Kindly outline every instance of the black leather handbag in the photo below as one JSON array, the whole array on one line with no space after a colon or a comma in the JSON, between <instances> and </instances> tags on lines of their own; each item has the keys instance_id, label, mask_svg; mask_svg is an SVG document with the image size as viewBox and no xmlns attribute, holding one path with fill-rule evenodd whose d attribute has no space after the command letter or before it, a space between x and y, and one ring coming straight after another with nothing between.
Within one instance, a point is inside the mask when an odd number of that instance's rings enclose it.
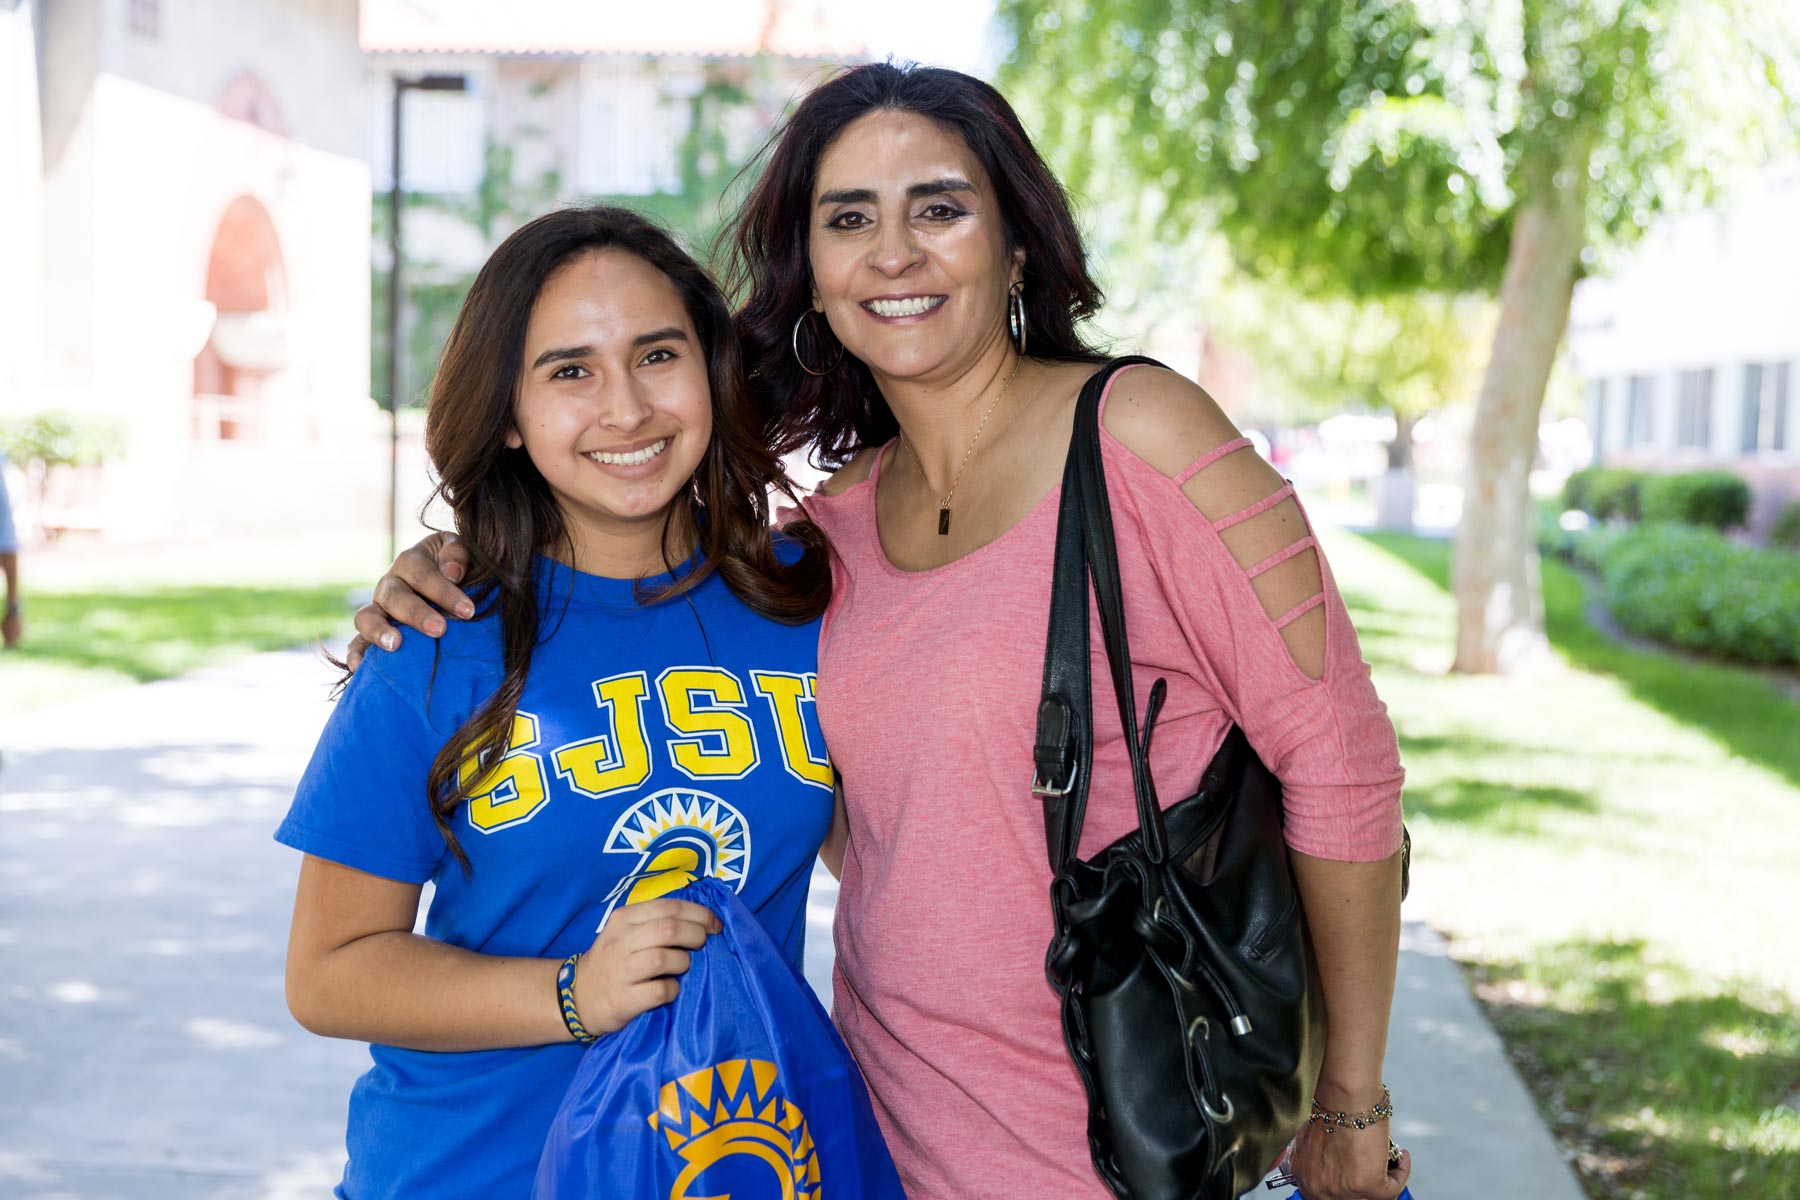
<instances>
[{"instance_id":1,"label":"black leather handbag","mask_svg":"<svg viewBox=\"0 0 1800 1200\"><path fill-rule=\"evenodd\" d=\"M1323 1009L1304 918L1283 839L1281 785L1234 725L1190 795L1163 811L1149 769L1150 739L1167 687L1156 680L1139 730L1114 539L1099 442L1098 407L1107 378L1124 366L1153 360L1123 357L1094 374L1079 398L1062 489L1043 691L1038 717L1033 792L1043 799L1054 925L1045 971L1061 1002L1063 1033L1088 1099L1088 1139L1097 1174L1120 1200L1227 1200L1254 1188L1307 1119L1323 1048ZM1139 826L1088 860L1077 858L1093 753L1088 605L1091 575L1131 764Z\"/></svg>"}]
</instances>

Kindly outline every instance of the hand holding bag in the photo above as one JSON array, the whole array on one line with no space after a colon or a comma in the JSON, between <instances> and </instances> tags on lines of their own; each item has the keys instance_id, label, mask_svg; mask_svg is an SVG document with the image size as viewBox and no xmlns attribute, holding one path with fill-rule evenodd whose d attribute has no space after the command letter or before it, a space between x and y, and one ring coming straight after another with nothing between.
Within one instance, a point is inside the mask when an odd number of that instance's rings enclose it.
<instances>
[{"instance_id":1,"label":"hand holding bag","mask_svg":"<svg viewBox=\"0 0 1800 1200\"><path fill-rule=\"evenodd\" d=\"M1033 792L1043 799L1055 931L1046 958L1047 976L1060 998L1064 1037L1087 1094L1089 1145L1097 1174L1120 1200L1228 1200L1253 1188L1306 1121L1323 1050L1323 1009L1301 906L1283 840L1281 786L1234 725L1191 794L1163 812L1149 771L1149 742L1167 687L1156 680L1139 730L1117 557L1099 443L1099 401L1109 378L1124 366L1153 360L1126 357L1112 362L1089 379L1078 401L1062 490ZM1130 758L1139 827L1085 861L1077 858L1093 754L1088 601L1090 575Z\"/></svg>"},{"instance_id":2,"label":"hand holding bag","mask_svg":"<svg viewBox=\"0 0 1800 1200\"><path fill-rule=\"evenodd\" d=\"M819 1002L731 887L707 876L669 894L711 908L723 926L692 958L675 1001L642 1013L619 1032L600 1038L586 1051L552 1123L536 1176L532 1200L698 1200L728 1196L831 1197L904 1200L901 1184L878 1128L861 1074Z\"/></svg>"}]
</instances>

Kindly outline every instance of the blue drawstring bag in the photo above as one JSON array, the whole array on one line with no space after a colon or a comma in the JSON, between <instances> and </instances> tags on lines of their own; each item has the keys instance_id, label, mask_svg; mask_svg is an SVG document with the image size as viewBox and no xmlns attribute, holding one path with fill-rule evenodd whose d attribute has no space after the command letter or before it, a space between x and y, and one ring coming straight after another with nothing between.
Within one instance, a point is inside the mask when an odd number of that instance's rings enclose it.
<instances>
[{"instance_id":1,"label":"blue drawstring bag","mask_svg":"<svg viewBox=\"0 0 1800 1200\"><path fill-rule=\"evenodd\" d=\"M861 1197L865 1200L903 1200L902 1187L876 1123L860 1072L819 1001L731 888L707 876L668 894L713 910L724 927L694 954L675 1001L642 1014L586 1051L550 1128L535 1180L532 1200L694 1200L730 1197Z\"/></svg>"}]
</instances>

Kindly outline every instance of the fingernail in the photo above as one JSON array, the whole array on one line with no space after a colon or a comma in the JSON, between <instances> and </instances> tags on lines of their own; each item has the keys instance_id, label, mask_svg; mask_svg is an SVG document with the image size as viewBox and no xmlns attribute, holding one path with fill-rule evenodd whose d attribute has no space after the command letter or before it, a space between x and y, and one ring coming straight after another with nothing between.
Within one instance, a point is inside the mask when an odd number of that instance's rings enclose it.
<instances>
[{"instance_id":1,"label":"fingernail","mask_svg":"<svg viewBox=\"0 0 1800 1200\"><path fill-rule=\"evenodd\" d=\"M427 625L427 632L434 637L442 635L446 629L445 622L440 619L433 618Z\"/></svg>"},{"instance_id":2,"label":"fingernail","mask_svg":"<svg viewBox=\"0 0 1800 1200\"><path fill-rule=\"evenodd\" d=\"M474 614L474 608L471 602L464 601L456 605L455 611L458 616L466 619L471 618Z\"/></svg>"},{"instance_id":3,"label":"fingernail","mask_svg":"<svg viewBox=\"0 0 1800 1200\"><path fill-rule=\"evenodd\" d=\"M459 582L463 576L463 568L460 564L450 563L443 566L442 571L445 576L453 582Z\"/></svg>"},{"instance_id":4,"label":"fingernail","mask_svg":"<svg viewBox=\"0 0 1800 1200\"><path fill-rule=\"evenodd\" d=\"M383 634L380 640L382 647L389 651L396 650L398 643L398 635L393 633Z\"/></svg>"}]
</instances>

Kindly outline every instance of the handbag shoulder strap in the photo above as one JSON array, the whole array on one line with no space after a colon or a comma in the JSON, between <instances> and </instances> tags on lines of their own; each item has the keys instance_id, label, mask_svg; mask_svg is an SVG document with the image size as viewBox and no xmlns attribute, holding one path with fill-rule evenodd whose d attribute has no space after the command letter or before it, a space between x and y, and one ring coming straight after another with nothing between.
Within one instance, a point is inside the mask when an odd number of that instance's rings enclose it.
<instances>
[{"instance_id":1,"label":"handbag shoulder strap","mask_svg":"<svg viewBox=\"0 0 1800 1200\"><path fill-rule=\"evenodd\" d=\"M1120 369L1137 364L1162 365L1151 359L1133 356L1111 360L1088 380L1078 399L1061 492L1043 686L1038 714L1033 791L1043 802L1048 855L1052 871L1060 875L1078 851L1092 764L1092 728L1088 591L1091 578L1133 772L1136 799L1146 852L1154 863L1164 860L1166 836L1148 767L1146 738L1139 738L1116 550L1099 440L1099 404L1109 382ZM1152 696L1148 725L1160 703L1160 686Z\"/></svg>"}]
</instances>

